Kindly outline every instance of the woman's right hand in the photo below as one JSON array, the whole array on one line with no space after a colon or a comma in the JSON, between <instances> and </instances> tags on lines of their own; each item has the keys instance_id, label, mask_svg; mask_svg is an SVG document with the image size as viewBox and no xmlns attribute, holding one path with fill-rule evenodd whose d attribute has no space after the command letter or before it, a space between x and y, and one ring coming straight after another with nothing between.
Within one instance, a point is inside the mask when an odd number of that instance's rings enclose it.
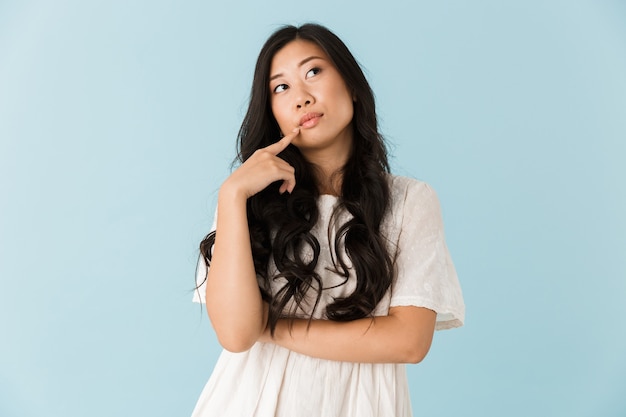
<instances>
[{"instance_id":1,"label":"woman's right hand","mask_svg":"<svg viewBox=\"0 0 626 417\"><path fill-rule=\"evenodd\" d=\"M249 349L259 338L267 327L267 310L263 302L258 283L251 249L246 206L246 200L276 181L283 181L278 191L282 193L294 191L295 183L295 169L277 155L286 148L299 133L299 128L295 130L272 145L258 150L230 175L222 185L219 192L215 243L213 249L213 255L206 282L206 300L207 312L220 342L224 348L232 352L241 352Z\"/></svg>"},{"instance_id":2,"label":"woman's right hand","mask_svg":"<svg viewBox=\"0 0 626 417\"><path fill-rule=\"evenodd\" d=\"M227 191L229 194L247 199L264 189L273 182L282 180L283 182L278 190L281 194L286 191L291 193L295 186L295 171L293 167L277 155L285 149L300 132L297 127L292 132L273 144L263 148L259 149L231 174L222 185L221 192Z\"/></svg>"}]
</instances>

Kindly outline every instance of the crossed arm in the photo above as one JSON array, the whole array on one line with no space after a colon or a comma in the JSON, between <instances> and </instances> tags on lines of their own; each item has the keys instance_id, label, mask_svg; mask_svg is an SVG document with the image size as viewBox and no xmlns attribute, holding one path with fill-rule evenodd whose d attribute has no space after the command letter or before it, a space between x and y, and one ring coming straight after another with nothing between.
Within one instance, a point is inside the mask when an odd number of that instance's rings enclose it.
<instances>
[{"instance_id":1,"label":"crossed arm","mask_svg":"<svg viewBox=\"0 0 626 417\"><path fill-rule=\"evenodd\" d=\"M267 329L261 336L259 341L275 343L281 346L302 354L323 359L368 363L418 363L425 357L430 347L434 331L436 312L425 308L409 306L405 307L392 307L388 315L345 322L339 322L327 320L313 320L308 328L309 322L303 319L295 320L290 333L288 319L279 320L273 339Z\"/></svg>"},{"instance_id":2,"label":"crossed arm","mask_svg":"<svg viewBox=\"0 0 626 417\"><path fill-rule=\"evenodd\" d=\"M257 281L251 252L246 210L247 199L274 181L283 180L280 192L291 191L295 185L293 168L277 156L299 132L295 131L283 139L257 152L232 174L220 188L218 203L217 233L213 252L213 256L206 283L206 302L208 314L222 346L229 351L240 352L250 349L257 341L276 344L305 355L329 360L380 363L416 363L422 360L430 348L435 326L435 312L425 308L408 306L390 308L388 315L343 322L323 320L294 320L291 330L287 319L279 320L273 339L267 328L268 307L262 300Z\"/></svg>"}]
</instances>

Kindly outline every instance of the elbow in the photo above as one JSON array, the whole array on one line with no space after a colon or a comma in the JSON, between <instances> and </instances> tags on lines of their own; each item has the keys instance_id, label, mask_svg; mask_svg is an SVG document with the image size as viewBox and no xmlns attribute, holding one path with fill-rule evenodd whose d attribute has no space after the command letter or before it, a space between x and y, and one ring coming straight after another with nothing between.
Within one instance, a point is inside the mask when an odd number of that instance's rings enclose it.
<instances>
[{"instance_id":1,"label":"elbow","mask_svg":"<svg viewBox=\"0 0 626 417\"><path fill-rule=\"evenodd\" d=\"M257 342L265 327L260 323L255 323L251 320L243 320L239 317L232 317L216 314L209 313L209 317L214 331L221 346L226 350L233 353L239 353L247 351Z\"/></svg>"},{"instance_id":2,"label":"elbow","mask_svg":"<svg viewBox=\"0 0 626 417\"><path fill-rule=\"evenodd\" d=\"M256 342L260 335L260 331L252 326L246 325L241 323L230 321L223 322L215 320L212 320L212 324L219 343L226 350L233 353L240 353L249 350Z\"/></svg>"},{"instance_id":3,"label":"elbow","mask_svg":"<svg viewBox=\"0 0 626 417\"><path fill-rule=\"evenodd\" d=\"M421 362L426 356L429 351L433 339L436 320L436 312L426 308L407 306L409 307L394 307L390 308L389 316L393 319L392 323L396 325L393 329L392 334L396 336L393 339L398 357L398 362L416 364Z\"/></svg>"},{"instance_id":4,"label":"elbow","mask_svg":"<svg viewBox=\"0 0 626 417\"><path fill-rule=\"evenodd\" d=\"M256 340L251 337L243 337L240 335L231 334L229 335L223 335L218 334L218 340L221 346L226 350L233 353L241 353L247 351L255 344Z\"/></svg>"},{"instance_id":5,"label":"elbow","mask_svg":"<svg viewBox=\"0 0 626 417\"><path fill-rule=\"evenodd\" d=\"M232 353L242 353L247 351L251 348L253 344L225 344L220 342L221 346L227 351L231 352Z\"/></svg>"},{"instance_id":6,"label":"elbow","mask_svg":"<svg viewBox=\"0 0 626 417\"><path fill-rule=\"evenodd\" d=\"M405 363L412 364L417 364L421 362L426 356L428 352L428 350L420 349L413 349L406 354L403 362Z\"/></svg>"},{"instance_id":7,"label":"elbow","mask_svg":"<svg viewBox=\"0 0 626 417\"><path fill-rule=\"evenodd\" d=\"M403 363L414 364L418 364L425 358L428 353L430 348L431 342L430 340L426 341L422 341L410 343L404 350L402 360Z\"/></svg>"}]
</instances>

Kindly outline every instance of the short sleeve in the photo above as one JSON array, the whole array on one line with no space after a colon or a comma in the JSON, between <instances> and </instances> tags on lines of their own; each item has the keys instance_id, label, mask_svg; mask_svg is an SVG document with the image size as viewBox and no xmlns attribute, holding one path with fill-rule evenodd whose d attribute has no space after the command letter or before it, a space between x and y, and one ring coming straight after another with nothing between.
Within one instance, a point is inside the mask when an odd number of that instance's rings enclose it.
<instances>
[{"instance_id":1,"label":"short sleeve","mask_svg":"<svg viewBox=\"0 0 626 417\"><path fill-rule=\"evenodd\" d=\"M398 242L396 262L397 275L391 290L390 306L418 306L433 310L437 313L436 330L448 329L462 326L465 318L465 307L458 278L445 241L444 230L439 201L433 189L425 183L414 180L409 180L402 200L394 204L402 217Z\"/></svg>"},{"instance_id":2,"label":"short sleeve","mask_svg":"<svg viewBox=\"0 0 626 417\"><path fill-rule=\"evenodd\" d=\"M204 258L200 253L197 261L195 277L196 287L194 290L192 301L198 303L206 303L206 280L208 271L208 267ZM216 209L212 226L211 231L216 230L217 218L217 209Z\"/></svg>"}]
</instances>

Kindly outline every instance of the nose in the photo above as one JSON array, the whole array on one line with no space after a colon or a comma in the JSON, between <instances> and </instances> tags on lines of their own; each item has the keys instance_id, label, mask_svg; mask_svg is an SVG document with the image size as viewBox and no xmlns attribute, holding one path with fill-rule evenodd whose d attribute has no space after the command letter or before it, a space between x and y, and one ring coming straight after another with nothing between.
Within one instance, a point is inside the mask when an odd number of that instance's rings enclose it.
<instances>
[{"instance_id":1,"label":"nose","mask_svg":"<svg viewBox=\"0 0 626 417\"><path fill-rule=\"evenodd\" d=\"M311 101L307 99L308 100L304 100L303 104L301 100L300 99L297 105L298 110L299 109L303 107L303 106L306 107L311 104Z\"/></svg>"},{"instance_id":2,"label":"nose","mask_svg":"<svg viewBox=\"0 0 626 417\"><path fill-rule=\"evenodd\" d=\"M303 85L297 86L297 91L295 97L296 109L300 109L304 107L308 107L310 105L314 102L314 98L310 91Z\"/></svg>"}]
</instances>

